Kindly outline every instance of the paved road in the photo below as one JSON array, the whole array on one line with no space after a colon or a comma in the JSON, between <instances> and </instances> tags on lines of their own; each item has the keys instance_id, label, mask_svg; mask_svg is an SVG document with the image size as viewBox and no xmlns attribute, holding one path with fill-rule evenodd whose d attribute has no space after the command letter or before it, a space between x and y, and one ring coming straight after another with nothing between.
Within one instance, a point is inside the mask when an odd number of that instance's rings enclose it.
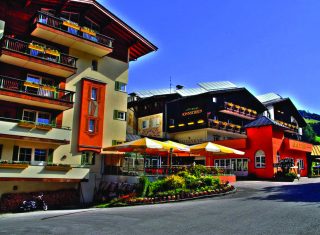
<instances>
[{"instance_id":1,"label":"paved road","mask_svg":"<svg viewBox=\"0 0 320 235\"><path fill-rule=\"evenodd\" d=\"M238 192L228 196L167 204L104 209L72 210L24 213L0 215L0 234L119 234L206 234L278 234L320 234L320 179L313 180L303 179L302 181L291 183L285 183L249 181L237 182Z\"/></svg>"}]
</instances>

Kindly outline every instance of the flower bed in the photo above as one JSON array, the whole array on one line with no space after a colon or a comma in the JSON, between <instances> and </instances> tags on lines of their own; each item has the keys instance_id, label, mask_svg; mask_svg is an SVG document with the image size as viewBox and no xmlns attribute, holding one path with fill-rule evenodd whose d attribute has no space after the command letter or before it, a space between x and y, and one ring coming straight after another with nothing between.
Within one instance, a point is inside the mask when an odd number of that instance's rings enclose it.
<instances>
[{"instance_id":1,"label":"flower bed","mask_svg":"<svg viewBox=\"0 0 320 235\"><path fill-rule=\"evenodd\" d=\"M225 184L221 184L219 179L211 175L209 175L213 169L208 169L203 166L197 165L181 171L176 174L161 178L151 183L147 177L141 177L140 182L136 190L132 193L124 195L119 195L107 203L102 204L96 207L124 206L129 205L144 204L168 202L175 201L188 200L198 198L215 196L235 191L235 188L227 182Z\"/></svg>"}]
</instances>

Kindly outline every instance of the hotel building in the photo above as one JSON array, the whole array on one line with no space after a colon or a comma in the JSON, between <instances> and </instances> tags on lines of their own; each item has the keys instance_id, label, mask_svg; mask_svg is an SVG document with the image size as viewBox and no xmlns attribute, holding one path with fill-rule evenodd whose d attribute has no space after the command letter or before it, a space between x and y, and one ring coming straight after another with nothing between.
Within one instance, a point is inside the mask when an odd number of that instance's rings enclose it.
<instances>
[{"instance_id":1,"label":"hotel building","mask_svg":"<svg viewBox=\"0 0 320 235\"><path fill-rule=\"evenodd\" d=\"M81 187L85 202L92 201L94 188L99 182L103 169L101 148L126 139L127 86L129 63L158 48L95 0L6 0L0 2L1 37L0 64L0 194L52 190ZM8 164L14 162L20 164Z\"/></svg>"},{"instance_id":2,"label":"hotel building","mask_svg":"<svg viewBox=\"0 0 320 235\"><path fill-rule=\"evenodd\" d=\"M229 82L211 82L207 83L200 83L198 88L187 89L183 88L168 92L168 90L155 90L132 93L128 106L136 116L128 125L130 130L135 130L139 135L173 140L182 143L191 145L209 141L244 151L244 156L227 155L199 156L192 157L194 161L209 166L217 166L233 168L237 176L252 176L260 178L273 178L277 170L276 164L283 159L292 158L296 166L294 170L299 171L301 176L307 176L307 153L311 153L312 145L301 141L302 129L306 124L294 105L289 98L283 98L277 94L271 93L255 97L245 88L241 88ZM147 107L158 107L152 109ZM153 111L148 113L149 109Z\"/></svg>"}]
</instances>

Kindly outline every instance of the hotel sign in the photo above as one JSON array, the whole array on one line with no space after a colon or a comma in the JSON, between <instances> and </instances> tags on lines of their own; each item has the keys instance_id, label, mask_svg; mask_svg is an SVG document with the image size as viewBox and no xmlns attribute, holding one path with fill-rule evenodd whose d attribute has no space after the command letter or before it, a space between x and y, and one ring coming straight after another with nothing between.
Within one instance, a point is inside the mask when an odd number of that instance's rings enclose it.
<instances>
[{"instance_id":1,"label":"hotel sign","mask_svg":"<svg viewBox=\"0 0 320 235\"><path fill-rule=\"evenodd\" d=\"M290 139L286 139L286 144L288 148L288 149L293 150L307 152L312 152L313 145L308 143L303 142Z\"/></svg>"},{"instance_id":2,"label":"hotel sign","mask_svg":"<svg viewBox=\"0 0 320 235\"><path fill-rule=\"evenodd\" d=\"M203 111L202 109L198 107L193 107L195 108L189 108L185 110L186 111L182 113L182 115L183 117L188 116L199 114L203 112Z\"/></svg>"}]
</instances>

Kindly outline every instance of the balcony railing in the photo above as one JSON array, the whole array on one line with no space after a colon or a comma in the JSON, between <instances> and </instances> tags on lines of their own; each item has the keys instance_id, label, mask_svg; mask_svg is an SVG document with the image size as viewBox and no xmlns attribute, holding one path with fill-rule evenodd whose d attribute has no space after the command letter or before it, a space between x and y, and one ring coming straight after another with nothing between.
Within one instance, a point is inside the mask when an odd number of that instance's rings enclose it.
<instances>
[{"instance_id":1,"label":"balcony railing","mask_svg":"<svg viewBox=\"0 0 320 235\"><path fill-rule=\"evenodd\" d=\"M215 129L222 130L235 133L245 133L244 129L239 125L237 125L235 124L217 120L209 119L208 122L209 128L213 128Z\"/></svg>"},{"instance_id":2,"label":"balcony railing","mask_svg":"<svg viewBox=\"0 0 320 235\"><path fill-rule=\"evenodd\" d=\"M37 96L50 99L72 103L73 101L73 96L75 92L70 91L61 89L54 87L41 84L33 83L5 76L0 76L0 89L14 91L14 92L25 93L33 96Z\"/></svg>"},{"instance_id":3,"label":"balcony railing","mask_svg":"<svg viewBox=\"0 0 320 235\"><path fill-rule=\"evenodd\" d=\"M299 131L299 127L295 124L292 124L284 122L279 120L275 120L276 122L283 126L288 127L286 128L291 129L289 130L293 132L297 132Z\"/></svg>"},{"instance_id":4,"label":"balcony railing","mask_svg":"<svg viewBox=\"0 0 320 235\"><path fill-rule=\"evenodd\" d=\"M251 119L255 119L257 116L257 111L246 107L231 103L232 102L225 102L224 105L224 109L235 114L241 115L241 116L245 118L246 117Z\"/></svg>"},{"instance_id":5,"label":"balcony railing","mask_svg":"<svg viewBox=\"0 0 320 235\"><path fill-rule=\"evenodd\" d=\"M82 38L102 45L106 47L113 48L113 43L114 39L104 35L85 27L79 26L77 23L58 18L48 14L44 12L38 12L34 20L34 24L38 23L43 24L56 29L73 35Z\"/></svg>"},{"instance_id":6,"label":"balcony railing","mask_svg":"<svg viewBox=\"0 0 320 235\"><path fill-rule=\"evenodd\" d=\"M76 68L76 64L77 58L59 52L59 51L51 49L48 47L44 47L30 43L19 40L14 38L4 37L4 39L2 43L2 48L19 53L48 61L62 65L74 68Z\"/></svg>"}]
</instances>

